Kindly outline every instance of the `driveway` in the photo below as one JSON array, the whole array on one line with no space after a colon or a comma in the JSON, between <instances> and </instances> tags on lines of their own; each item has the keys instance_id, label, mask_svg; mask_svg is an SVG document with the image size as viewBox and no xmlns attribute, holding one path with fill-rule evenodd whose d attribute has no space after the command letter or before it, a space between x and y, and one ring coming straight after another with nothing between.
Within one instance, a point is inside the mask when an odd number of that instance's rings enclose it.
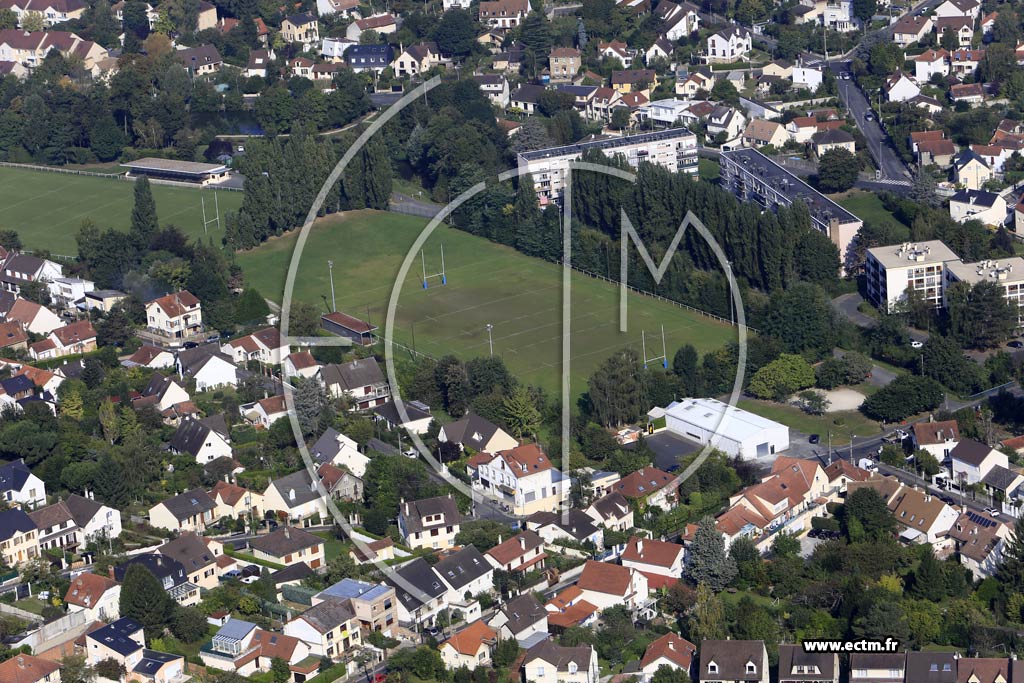
<instances>
[{"instance_id":1,"label":"driveway","mask_svg":"<svg viewBox=\"0 0 1024 683\"><path fill-rule=\"evenodd\" d=\"M861 312L858 307L865 301L859 293L847 293L839 296L833 299L831 303L834 309L857 326L863 328L869 328L874 327L877 321L873 318Z\"/></svg>"}]
</instances>

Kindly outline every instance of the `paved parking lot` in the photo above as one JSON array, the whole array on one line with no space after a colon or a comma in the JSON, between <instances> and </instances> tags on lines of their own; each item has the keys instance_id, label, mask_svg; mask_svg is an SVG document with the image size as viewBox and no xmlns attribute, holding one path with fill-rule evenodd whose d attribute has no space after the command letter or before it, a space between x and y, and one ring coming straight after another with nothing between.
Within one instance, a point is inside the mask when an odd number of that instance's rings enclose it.
<instances>
[{"instance_id":1,"label":"paved parking lot","mask_svg":"<svg viewBox=\"0 0 1024 683\"><path fill-rule=\"evenodd\" d=\"M646 437L645 442L655 454L654 463L655 467L667 472L671 472L679 468L679 459L700 449L701 445L666 429Z\"/></svg>"}]
</instances>

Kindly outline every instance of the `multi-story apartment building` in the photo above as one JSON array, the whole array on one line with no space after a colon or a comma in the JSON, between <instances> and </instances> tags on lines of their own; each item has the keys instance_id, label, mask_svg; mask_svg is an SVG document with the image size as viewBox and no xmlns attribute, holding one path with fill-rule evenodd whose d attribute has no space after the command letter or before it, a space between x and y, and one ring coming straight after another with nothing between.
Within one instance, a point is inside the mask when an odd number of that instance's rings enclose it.
<instances>
[{"instance_id":1,"label":"multi-story apartment building","mask_svg":"<svg viewBox=\"0 0 1024 683\"><path fill-rule=\"evenodd\" d=\"M945 282L946 288L957 282L966 282L973 286L983 282L992 282L1002 287L1004 298L1018 310L1018 326L1024 325L1024 258L1012 257L1007 259L982 261L975 263L964 263L959 260L945 264Z\"/></svg>"},{"instance_id":2,"label":"multi-story apartment building","mask_svg":"<svg viewBox=\"0 0 1024 683\"><path fill-rule=\"evenodd\" d=\"M796 201L802 201L807 205L813 225L821 232L830 238L839 250L841 263L847 262L849 248L855 236L863 224L862 220L835 202L821 194L802 180L755 149L738 149L721 153L721 184L743 201L753 200L765 207L773 210L781 206L789 206Z\"/></svg>"},{"instance_id":3,"label":"multi-story apartment building","mask_svg":"<svg viewBox=\"0 0 1024 683\"><path fill-rule=\"evenodd\" d=\"M453 546L455 537L460 531L461 516L454 499L448 495L418 501L402 502L400 506L398 521L399 532L409 547L414 548L446 549Z\"/></svg>"},{"instance_id":4,"label":"multi-story apartment building","mask_svg":"<svg viewBox=\"0 0 1024 683\"><path fill-rule=\"evenodd\" d=\"M874 304L887 312L893 312L901 303L906 301L908 289L913 291L932 307L940 309L943 305L943 272L947 261L957 260L957 255L940 241L934 240L918 243L906 243L896 246L877 247L868 250L865 269L867 293Z\"/></svg>"},{"instance_id":5,"label":"multi-story apartment building","mask_svg":"<svg viewBox=\"0 0 1024 683\"><path fill-rule=\"evenodd\" d=\"M518 157L519 171L528 171L532 176L541 205L560 201L569 176L571 163L580 158L585 151L596 149L609 156L621 155L631 166L636 167L643 160L666 168L675 172L697 173L697 137L686 128L673 128L667 130L603 139L563 146L520 153Z\"/></svg>"}]
</instances>

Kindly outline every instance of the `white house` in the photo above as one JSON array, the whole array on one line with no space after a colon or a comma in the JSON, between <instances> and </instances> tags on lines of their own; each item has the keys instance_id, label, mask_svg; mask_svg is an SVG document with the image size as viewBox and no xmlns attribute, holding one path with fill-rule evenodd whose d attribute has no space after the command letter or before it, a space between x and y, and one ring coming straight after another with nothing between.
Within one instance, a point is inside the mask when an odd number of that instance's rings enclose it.
<instances>
[{"instance_id":1,"label":"white house","mask_svg":"<svg viewBox=\"0 0 1024 683\"><path fill-rule=\"evenodd\" d=\"M279 330L273 327L268 327L239 338L233 339L222 346L221 351L230 357L237 365L243 365L250 361L257 361L264 364L279 365L282 359L289 355L289 347L282 340Z\"/></svg>"},{"instance_id":2,"label":"white house","mask_svg":"<svg viewBox=\"0 0 1024 683\"><path fill-rule=\"evenodd\" d=\"M752 459L765 456L788 449L790 445L789 430L786 426L711 398L688 398L669 405L666 409L666 425L669 430L703 444L713 442L720 451L743 459Z\"/></svg>"},{"instance_id":3,"label":"white house","mask_svg":"<svg viewBox=\"0 0 1024 683\"><path fill-rule=\"evenodd\" d=\"M180 377L194 379L197 391L212 391L220 388L237 386L238 380L238 371L230 357L220 351L216 344L208 344L197 347L180 351L177 357L177 367Z\"/></svg>"},{"instance_id":4,"label":"white house","mask_svg":"<svg viewBox=\"0 0 1024 683\"><path fill-rule=\"evenodd\" d=\"M350 600L340 600L332 598L318 604L295 617L284 625L283 631L285 635L297 638L308 645L311 656L338 659L362 646L361 630Z\"/></svg>"},{"instance_id":5,"label":"white house","mask_svg":"<svg viewBox=\"0 0 1024 683\"><path fill-rule=\"evenodd\" d=\"M950 68L949 53L945 49L941 48L937 50L933 49L927 50L914 58L915 70L915 79L920 83L928 82L933 76L937 74L943 77L948 76Z\"/></svg>"},{"instance_id":6,"label":"white house","mask_svg":"<svg viewBox=\"0 0 1024 683\"><path fill-rule=\"evenodd\" d=\"M633 508L621 493L612 492L594 501L585 511L594 521L608 529L619 531L626 531L634 527Z\"/></svg>"},{"instance_id":7,"label":"white house","mask_svg":"<svg viewBox=\"0 0 1024 683\"><path fill-rule=\"evenodd\" d=\"M438 441L456 444L462 449L468 448L476 452L496 453L516 448L519 444L517 440L493 423L473 413L469 413L460 419L442 426L438 436Z\"/></svg>"},{"instance_id":8,"label":"white house","mask_svg":"<svg viewBox=\"0 0 1024 683\"><path fill-rule=\"evenodd\" d=\"M650 679L661 666L690 673L692 669L692 663L696 656L696 645L670 631L650 644L640 662L640 669L644 681L650 681Z\"/></svg>"},{"instance_id":9,"label":"white house","mask_svg":"<svg viewBox=\"0 0 1024 683\"><path fill-rule=\"evenodd\" d=\"M514 638L521 644L537 637L542 634L546 637L548 633L548 612L545 608L537 599L532 592L526 592L502 605L488 624L497 630L501 638Z\"/></svg>"},{"instance_id":10,"label":"white house","mask_svg":"<svg viewBox=\"0 0 1024 683\"><path fill-rule=\"evenodd\" d=\"M87 497L72 494L65 499L29 512L29 516L38 529L39 544L42 550L68 548L72 550L83 549L88 542L118 538L122 531L121 515L119 510L99 503L92 499L91 494Z\"/></svg>"},{"instance_id":11,"label":"white house","mask_svg":"<svg viewBox=\"0 0 1024 683\"><path fill-rule=\"evenodd\" d=\"M0 467L0 498L8 504L28 508L38 507L46 504L46 494L44 482L30 471L23 459L19 458Z\"/></svg>"},{"instance_id":12,"label":"white house","mask_svg":"<svg viewBox=\"0 0 1024 683\"><path fill-rule=\"evenodd\" d=\"M150 332L171 338L180 338L187 337L200 333L203 325L201 303L196 297L186 290L182 290L147 302L145 306L147 319L147 327Z\"/></svg>"},{"instance_id":13,"label":"white house","mask_svg":"<svg viewBox=\"0 0 1024 683\"><path fill-rule=\"evenodd\" d=\"M48 283L48 288L52 301L63 308L71 308L76 302L84 299L87 292L94 291L96 285L91 281L80 278L58 277Z\"/></svg>"},{"instance_id":14,"label":"white house","mask_svg":"<svg viewBox=\"0 0 1024 683\"><path fill-rule=\"evenodd\" d=\"M887 77L884 88L888 101L895 102L905 102L919 95L921 91L917 84L903 72L899 71Z\"/></svg>"},{"instance_id":15,"label":"white house","mask_svg":"<svg viewBox=\"0 0 1024 683\"><path fill-rule=\"evenodd\" d=\"M809 89L812 93L816 92L823 80L823 72L820 68L798 65L793 68L791 79L794 86Z\"/></svg>"},{"instance_id":16,"label":"white house","mask_svg":"<svg viewBox=\"0 0 1024 683\"><path fill-rule=\"evenodd\" d=\"M454 540L460 531L461 515L454 499L450 496L440 496L438 497L401 503L398 518L399 532L407 545L412 548L431 548L437 550L451 548L454 544Z\"/></svg>"},{"instance_id":17,"label":"white house","mask_svg":"<svg viewBox=\"0 0 1024 683\"><path fill-rule=\"evenodd\" d=\"M64 325L64 321L56 314L45 307L25 299L17 298L3 317L5 321L12 321L20 323L25 330L34 334L47 335Z\"/></svg>"},{"instance_id":18,"label":"white house","mask_svg":"<svg viewBox=\"0 0 1024 683\"><path fill-rule=\"evenodd\" d=\"M966 189L959 191L950 198L949 212L952 219L958 222L964 222L968 220L978 220L987 225L1001 227L1007 220L1007 207L1006 202L1002 195L987 191Z\"/></svg>"},{"instance_id":19,"label":"white house","mask_svg":"<svg viewBox=\"0 0 1024 683\"><path fill-rule=\"evenodd\" d=\"M458 603L481 594L491 594L494 590L493 576L494 568L480 552L472 545L467 545L458 551L446 556L433 566L434 570L448 589L447 602Z\"/></svg>"},{"instance_id":20,"label":"white house","mask_svg":"<svg viewBox=\"0 0 1024 683\"><path fill-rule=\"evenodd\" d=\"M524 678L531 683L599 683L600 673L596 652L592 646L563 647L550 640L545 640L528 650L522 665Z\"/></svg>"},{"instance_id":21,"label":"white house","mask_svg":"<svg viewBox=\"0 0 1024 683\"><path fill-rule=\"evenodd\" d=\"M1004 468L1008 468L1008 458L1005 454L982 443L969 439L962 439L949 453L952 463L952 478L955 485L970 485L978 483L987 475L992 468L998 465Z\"/></svg>"},{"instance_id":22,"label":"white house","mask_svg":"<svg viewBox=\"0 0 1024 683\"><path fill-rule=\"evenodd\" d=\"M124 362L125 365L155 369L163 369L173 367L175 363L174 355L170 352L164 349L152 345L144 344Z\"/></svg>"},{"instance_id":23,"label":"white house","mask_svg":"<svg viewBox=\"0 0 1024 683\"><path fill-rule=\"evenodd\" d=\"M355 441L330 426L321 436L310 449L310 455L320 463L329 463L347 469L358 477L362 477L370 460L358 450L358 445Z\"/></svg>"},{"instance_id":24,"label":"white house","mask_svg":"<svg viewBox=\"0 0 1024 683\"><path fill-rule=\"evenodd\" d=\"M281 516L298 523L297 526L312 526L315 520L326 518L328 513L325 499L319 492L318 482L313 479L304 467L296 472L271 482L263 494L265 512L274 511Z\"/></svg>"},{"instance_id":25,"label":"white house","mask_svg":"<svg viewBox=\"0 0 1024 683\"><path fill-rule=\"evenodd\" d=\"M960 440L957 420L947 420L945 421L937 421L919 422L912 425L910 432L915 448L924 450L929 452L941 463L956 446Z\"/></svg>"},{"instance_id":26,"label":"white house","mask_svg":"<svg viewBox=\"0 0 1024 683\"><path fill-rule=\"evenodd\" d=\"M748 55L752 48L752 35L748 29L732 26L708 37L706 58L710 62L733 62L742 59Z\"/></svg>"},{"instance_id":27,"label":"white house","mask_svg":"<svg viewBox=\"0 0 1024 683\"><path fill-rule=\"evenodd\" d=\"M492 651L497 642L497 633L481 620L477 620L457 633L440 645L441 658L447 669L452 670L464 667L471 671L479 666L488 667L491 663Z\"/></svg>"},{"instance_id":28,"label":"white house","mask_svg":"<svg viewBox=\"0 0 1024 683\"><path fill-rule=\"evenodd\" d=\"M676 578L682 578L684 566L684 546L679 544L634 536L628 541L621 557L622 566L633 568L647 574Z\"/></svg>"},{"instance_id":29,"label":"white house","mask_svg":"<svg viewBox=\"0 0 1024 683\"><path fill-rule=\"evenodd\" d=\"M962 564L971 571L975 581L994 576L1002 560L1002 553L1006 543L1012 533L1009 527L987 515L971 511L965 511L958 517L949 531L949 535L955 543L955 548Z\"/></svg>"},{"instance_id":30,"label":"white house","mask_svg":"<svg viewBox=\"0 0 1024 683\"><path fill-rule=\"evenodd\" d=\"M170 449L173 453L190 455L200 464L206 464L222 457L231 458L233 452L231 446L229 432L223 414L199 419L188 418L184 420L176 430L170 441Z\"/></svg>"},{"instance_id":31,"label":"white house","mask_svg":"<svg viewBox=\"0 0 1024 683\"><path fill-rule=\"evenodd\" d=\"M518 515L528 515L541 510L554 511L559 509L570 484L570 479L554 467L537 444L527 444L494 454L480 453L473 486L504 502Z\"/></svg>"},{"instance_id":32,"label":"white house","mask_svg":"<svg viewBox=\"0 0 1024 683\"><path fill-rule=\"evenodd\" d=\"M934 15L938 18L951 18L960 17L976 19L981 11L981 3L974 0L945 0L934 9Z\"/></svg>"},{"instance_id":33,"label":"white house","mask_svg":"<svg viewBox=\"0 0 1024 683\"><path fill-rule=\"evenodd\" d=\"M588 560L576 584L582 592L582 599L602 610L618 605L637 611L648 603L649 586L647 577L639 570L632 567Z\"/></svg>"},{"instance_id":34,"label":"white house","mask_svg":"<svg viewBox=\"0 0 1024 683\"><path fill-rule=\"evenodd\" d=\"M287 418L288 410L284 394L264 398L257 401L239 406L239 412L246 421L253 425L267 429L278 420Z\"/></svg>"},{"instance_id":35,"label":"white house","mask_svg":"<svg viewBox=\"0 0 1024 683\"><path fill-rule=\"evenodd\" d=\"M104 621L116 620L120 616L119 609L119 603L121 588L120 584L110 578L91 573L85 573L73 578L64 598L68 613L84 612L87 622L99 620Z\"/></svg>"}]
</instances>

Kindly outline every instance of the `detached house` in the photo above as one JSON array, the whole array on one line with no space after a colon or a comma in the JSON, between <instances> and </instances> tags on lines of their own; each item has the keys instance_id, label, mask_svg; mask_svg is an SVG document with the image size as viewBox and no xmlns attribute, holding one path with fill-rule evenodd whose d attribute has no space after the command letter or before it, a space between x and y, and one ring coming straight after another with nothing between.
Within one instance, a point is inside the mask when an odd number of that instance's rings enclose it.
<instances>
[{"instance_id":1,"label":"detached house","mask_svg":"<svg viewBox=\"0 0 1024 683\"><path fill-rule=\"evenodd\" d=\"M483 0L479 5L479 22L492 29L505 30L517 27L527 15L530 7L527 0Z\"/></svg>"},{"instance_id":2,"label":"detached house","mask_svg":"<svg viewBox=\"0 0 1024 683\"><path fill-rule=\"evenodd\" d=\"M952 476L954 485L961 486L975 484L981 482L995 466L1008 467L1008 459L1005 454L982 443L969 439L963 439L950 452Z\"/></svg>"},{"instance_id":3,"label":"detached house","mask_svg":"<svg viewBox=\"0 0 1024 683\"><path fill-rule=\"evenodd\" d=\"M888 101L893 102L905 102L915 97L920 94L920 89L916 83L901 71L898 71L888 76L883 87Z\"/></svg>"},{"instance_id":4,"label":"detached house","mask_svg":"<svg viewBox=\"0 0 1024 683\"><path fill-rule=\"evenodd\" d=\"M648 466L629 474L613 487L613 492L618 493L630 501L635 501L642 506L655 506L667 510L671 508L677 500L678 485L675 481L675 477L656 468Z\"/></svg>"},{"instance_id":5,"label":"detached house","mask_svg":"<svg viewBox=\"0 0 1024 683\"><path fill-rule=\"evenodd\" d=\"M961 440L957 420L947 420L945 421L932 421L915 423L910 430L912 440L915 448L925 450L932 454L940 463L944 460Z\"/></svg>"},{"instance_id":6,"label":"detached house","mask_svg":"<svg viewBox=\"0 0 1024 683\"><path fill-rule=\"evenodd\" d=\"M414 629L421 625L433 623L438 613L447 606L448 589L426 561L420 557L403 565L393 572L384 577L384 582L395 589L398 602L398 616L401 624ZM415 591L409 591L410 584Z\"/></svg>"},{"instance_id":7,"label":"detached house","mask_svg":"<svg viewBox=\"0 0 1024 683\"><path fill-rule=\"evenodd\" d=\"M503 501L513 509L514 514L527 515L537 511L555 511L559 509L570 485L570 479L552 466L551 462L537 444L527 444L493 454L480 454L474 481L474 486Z\"/></svg>"},{"instance_id":8,"label":"detached house","mask_svg":"<svg viewBox=\"0 0 1024 683\"><path fill-rule=\"evenodd\" d=\"M779 644L779 683L838 683L840 671L838 655L822 653L806 653L802 645Z\"/></svg>"},{"instance_id":9,"label":"detached house","mask_svg":"<svg viewBox=\"0 0 1024 683\"><path fill-rule=\"evenodd\" d=\"M456 444L462 449L469 449L475 452L495 453L516 448L519 444L517 440L496 425L473 413L469 413L460 419L442 426L438 436L438 441Z\"/></svg>"},{"instance_id":10,"label":"detached house","mask_svg":"<svg viewBox=\"0 0 1024 683\"><path fill-rule=\"evenodd\" d=\"M63 269L61 265L49 260L14 251L5 252L0 269L0 285L8 292L19 294L22 285L33 282L51 283L63 276ZM30 41L37 39L56 41L63 37L72 36L77 39L73 34L58 31L29 33L20 31L13 31L14 38L23 37ZM0 57L3 57L3 40L11 34L11 30L0 30ZM26 61L19 59L2 59L2 61ZM46 49L40 56L41 60L50 49Z\"/></svg>"},{"instance_id":11,"label":"detached house","mask_svg":"<svg viewBox=\"0 0 1024 683\"><path fill-rule=\"evenodd\" d=\"M305 13L286 16L282 21L280 32L281 39L285 42L301 44L303 50L313 49L320 41L317 20L313 15Z\"/></svg>"},{"instance_id":12,"label":"detached house","mask_svg":"<svg viewBox=\"0 0 1024 683\"><path fill-rule=\"evenodd\" d=\"M621 605L633 612L640 610L648 605L649 584L646 576L640 571L630 566L620 565L588 560L576 584L582 592L582 599L592 604L602 611L612 606Z\"/></svg>"},{"instance_id":13,"label":"detached house","mask_svg":"<svg viewBox=\"0 0 1024 683\"><path fill-rule=\"evenodd\" d=\"M326 518L328 513L325 499L320 495L318 483L312 478L307 470L304 468L272 482L263 494L265 511L275 511L279 518L295 522L302 526L310 526L317 520Z\"/></svg>"},{"instance_id":14,"label":"detached house","mask_svg":"<svg viewBox=\"0 0 1024 683\"><path fill-rule=\"evenodd\" d=\"M533 531L524 531L492 548L486 552L485 556L494 568L523 574L534 569L543 569L546 556L543 539Z\"/></svg>"},{"instance_id":15,"label":"detached house","mask_svg":"<svg viewBox=\"0 0 1024 683\"><path fill-rule=\"evenodd\" d=\"M964 511L956 520L948 533L955 544L955 550L962 564L971 571L973 579L977 581L994 576L1002 560L1002 553L1011 531L1007 525L1001 523L987 515L972 511Z\"/></svg>"},{"instance_id":16,"label":"detached house","mask_svg":"<svg viewBox=\"0 0 1024 683\"><path fill-rule=\"evenodd\" d=\"M592 646L563 647L550 640L546 640L527 650L522 666L524 679L532 683L599 683L600 673L596 652Z\"/></svg>"},{"instance_id":17,"label":"detached house","mask_svg":"<svg viewBox=\"0 0 1024 683\"><path fill-rule=\"evenodd\" d=\"M97 349L97 334L90 320L81 320L53 330L46 339L29 345L29 355L34 359L41 360L57 358L69 355L84 354Z\"/></svg>"},{"instance_id":18,"label":"detached house","mask_svg":"<svg viewBox=\"0 0 1024 683\"><path fill-rule=\"evenodd\" d=\"M619 531L625 531L634 527L634 516L633 509L628 500L621 493L612 492L594 501L584 512L596 522L607 529Z\"/></svg>"},{"instance_id":19,"label":"detached house","mask_svg":"<svg viewBox=\"0 0 1024 683\"><path fill-rule=\"evenodd\" d=\"M760 119L751 119L743 133L743 141L748 146L756 148L766 146L780 147L790 139L782 123Z\"/></svg>"},{"instance_id":20,"label":"detached house","mask_svg":"<svg viewBox=\"0 0 1024 683\"><path fill-rule=\"evenodd\" d=\"M287 566L303 563L315 570L326 565L324 539L301 529L285 526L266 535L252 539L249 544L256 558Z\"/></svg>"},{"instance_id":21,"label":"detached house","mask_svg":"<svg viewBox=\"0 0 1024 683\"><path fill-rule=\"evenodd\" d=\"M40 551L37 528L35 524L25 512L19 509L9 509L0 512L0 562L9 567L15 567L40 556Z\"/></svg>"},{"instance_id":22,"label":"detached house","mask_svg":"<svg viewBox=\"0 0 1024 683\"><path fill-rule=\"evenodd\" d=\"M752 49L752 36L749 30L741 27L732 26L710 36L707 41L707 48L706 57L708 62L714 63L718 62L725 63L737 61L746 57Z\"/></svg>"},{"instance_id":23,"label":"detached house","mask_svg":"<svg viewBox=\"0 0 1024 683\"><path fill-rule=\"evenodd\" d=\"M496 630L502 639L515 638L521 645L541 636L548 637L548 611L540 603L532 592L527 592L510 600L502 605L488 624Z\"/></svg>"},{"instance_id":24,"label":"detached house","mask_svg":"<svg viewBox=\"0 0 1024 683\"><path fill-rule=\"evenodd\" d=\"M61 683L61 666L60 662L21 653L12 656L0 664L0 680L9 681L13 683Z\"/></svg>"},{"instance_id":25,"label":"detached house","mask_svg":"<svg viewBox=\"0 0 1024 683\"><path fill-rule=\"evenodd\" d=\"M201 533L211 524L215 521L214 512L217 506L213 499L202 488L197 488L159 502L149 509L149 521L152 526L173 531L190 531Z\"/></svg>"},{"instance_id":26,"label":"detached house","mask_svg":"<svg viewBox=\"0 0 1024 683\"><path fill-rule=\"evenodd\" d=\"M450 496L444 496L415 501L401 503L398 518L399 532L409 547L414 548L446 549L453 546L455 537L460 531L461 517L454 499Z\"/></svg>"},{"instance_id":27,"label":"detached house","mask_svg":"<svg viewBox=\"0 0 1024 683\"><path fill-rule=\"evenodd\" d=\"M285 624L283 630L285 635L294 637L306 643L312 656L336 659L362 646L361 630L350 600L329 599L312 607Z\"/></svg>"},{"instance_id":28,"label":"detached house","mask_svg":"<svg viewBox=\"0 0 1024 683\"><path fill-rule=\"evenodd\" d=\"M949 31L957 36L957 45L961 47L970 47L974 34L974 17L938 17L935 22L935 31L940 42L943 40L944 33Z\"/></svg>"},{"instance_id":29,"label":"detached house","mask_svg":"<svg viewBox=\"0 0 1024 683\"><path fill-rule=\"evenodd\" d=\"M246 422L258 428L267 429L280 419L288 418L288 410L284 394L267 397L254 402L240 405L239 411Z\"/></svg>"},{"instance_id":30,"label":"detached house","mask_svg":"<svg viewBox=\"0 0 1024 683\"><path fill-rule=\"evenodd\" d=\"M494 590L493 576L494 568L474 546L468 545L440 560L434 567L435 572L449 589L446 600L453 605L471 599L481 594L491 594Z\"/></svg>"},{"instance_id":31,"label":"detached house","mask_svg":"<svg viewBox=\"0 0 1024 683\"><path fill-rule=\"evenodd\" d=\"M46 504L46 495L44 482L30 471L22 458L0 466L0 498L10 506L15 507L35 508Z\"/></svg>"},{"instance_id":32,"label":"detached house","mask_svg":"<svg viewBox=\"0 0 1024 683\"><path fill-rule=\"evenodd\" d=\"M117 619L119 615L120 584L110 578L91 573L85 573L73 578L64 598L69 613L84 612L88 621L105 621Z\"/></svg>"},{"instance_id":33,"label":"detached house","mask_svg":"<svg viewBox=\"0 0 1024 683\"><path fill-rule=\"evenodd\" d=\"M491 664L492 651L497 642L497 633L482 621L477 620L457 633L440 645L441 658L447 669L452 670L464 667L472 671L478 666L487 666Z\"/></svg>"},{"instance_id":34,"label":"detached house","mask_svg":"<svg viewBox=\"0 0 1024 683\"><path fill-rule=\"evenodd\" d=\"M151 332L162 336L179 339L199 334L203 328L201 304L199 300L188 291L184 290L163 296L146 303L147 329Z\"/></svg>"},{"instance_id":35,"label":"detached house","mask_svg":"<svg viewBox=\"0 0 1024 683\"><path fill-rule=\"evenodd\" d=\"M385 13L357 20L348 25L346 32L346 38L352 41L359 42L363 33L367 31L373 31L381 35L388 35L397 31L398 25L397 19L393 15Z\"/></svg>"},{"instance_id":36,"label":"detached house","mask_svg":"<svg viewBox=\"0 0 1024 683\"><path fill-rule=\"evenodd\" d=\"M180 377L194 379L197 392L210 391L229 386L237 386L238 378L238 371L230 357L220 351L217 343L210 343L178 352L176 363L178 371Z\"/></svg>"},{"instance_id":37,"label":"detached house","mask_svg":"<svg viewBox=\"0 0 1024 683\"><path fill-rule=\"evenodd\" d=\"M175 432L170 442L170 449L173 453L190 455L200 464L206 464L221 457L231 457L233 453L227 428L223 414L200 419L188 418L182 422Z\"/></svg>"},{"instance_id":38,"label":"detached house","mask_svg":"<svg viewBox=\"0 0 1024 683\"><path fill-rule=\"evenodd\" d=\"M264 364L279 365L282 359L289 355L289 347L283 342L278 328L268 327L230 341L221 347L221 351L230 357L237 365L243 365L250 361L257 361Z\"/></svg>"},{"instance_id":39,"label":"detached house","mask_svg":"<svg viewBox=\"0 0 1024 683\"><path fill-rule=\"evenodd\" d=\"M358 359L342 364L330 364L321 368L320 375L321 381L330 395L335 398L345 397L354 402L357 409L364 410L386 403L390 396L390 386L386 380L375 358Z\"/></svg>"},{"instance_id":40,"label":"detached house","mask_svg":"<svg viewBox=\"0 0 1024 683\"><path fill-rule=\"evenodd\" d=\"M914 58L915 70L915 78L920 83L928 82L936 74L946 77L950 71L949 54L945 49L940 48L939 50L931 49L927 50L921 54Z\"/></svg>"},{"instance_id":41,"label":"detached house","mask_svg":"<svg viewBox=\"0 0 1024 683\"><path fill-rule=\"evenodd\" d=\"M333 427L329 427L314 444L310 449L311 456L319 463L328 463L345 468L358 477L362 477L365 473L369 458L359 452L357 442L337 431Z\"/></svg>"},{"instance_id":42,"label":"detached house","mask_svg":"<svg viewBox=\"0 0 1024 683\"><path fill-rule=\"evenodd\" d=\"M901 48L905 48L909 45L919 41L926 34L932 31L933 23L930 17L908 14L892 25L893 37L893 42Z\"/></svg>"},{"instance_id":43,"label":"detached house","mask_svg":"<svg viewBox=\"0 0 1024 683\"><path fill-rule=\"evenodd\" d=\"M988 163L979 155L967 148L958 153L953 161L954 181L968 190L980 191L986 183L993 179L993 172Z\"/></svg>"},{"instance_id":44,"label":"detached house","mask_svg":"<svg viewBox=\"0 0 1024 683\"><path fill-rule=\"evenodd\" d=\"M408 46L395 60L393 66L396 77L402 78L418 76L443 63L441 55L435 42L424 42Z\"/></svg>"},{"instance_id":45,"label":"detached house","mask_svg":"<svg viewBox=\"0 0 1024 683\"><path fill-rule=\"evenodd\" d=\"M261 493L251 491L235 484L224 481L219 481L210 489L209 494L216 504L215 515L217 519L236 519L251 516L262 520L263 514L263 497Z\"/></svg>"},{"instance_id":46,"label":"detached house","mask_svg":"<svg viewBox=\"0 0 1024 683\"><path fill-rule=\"evenodd\" d=\"M581 54L579 50L569 47L556 47L551 49L549 56L549 71L552 82L567 82L572 80L582 65Z\"/></svg>"},{"instance_id":47,"label":"detached house","mask_svg":"<svg viewBox=\"0 0 1024 683\"><path fill-rule=\"evenodd\" d=\"M661 587L668 584L663 578L676 579L683 577L685 548L680 544L633 536L628 541L621 557L622 565L642 572L649 580L653 587Z\"/></svg>"},{"instance_id":48,"label":"detached house","mask_svg":"<svg viewBox=\"0 0 1024 683\"><path fill-rule=\"evenodd\" d=\"M112 539L120 536L122 528L120 511L77 494L71 494L67 499L29 512L29 516L38 528L40 548L44 550L55 548L68 548L73 551L82 548L90 541Z\"/></svg>"},{"instance_id":49,"label":"detached house","mask_svg":"<svg viewBox=\"0 0 1024 683\"><path fill-rule=\"evenodd\" d=\"M6 311L3 317L5 321L19 323L26 331L41 335L48 335L53 331L61 327L64 323L60 317L48 309L34 302L19 298L15 298L7 294L12 300L9 307L5 307Z\"/></svg>"},{"instance_id":50,"label":"detached house","mask_svg":"<svg viewBox=\"0 0 1024 683\"><path fill-rule=\"evenodd\" d=\"M702 640L700 647L698 677L701 682L728 683L754 681L761 683L769 683L769 668L768 655L763 641L727 640Z\"/></svg>"},{"instance_id":51,"label":"detached house","mask_svg":"<svg viewBox=\"0 0 1024 683\"><path fill-rule=\"evenodd\" d=\"M645 681L648 681L661 666L667 666L672 669L686 672L689 676L692 672L692 663L696 656L697 649L695 645L682 637L670 632L651 643L647 648L643 657L640 662L640 669ZM785 646L780 645L780 650Z\"/></svg>"},{"instance_id":52,"label":"detached house","mask_svg":"<svg viewBox=\"0 0 1024 683\"><path fill-rule=\"evenodd\" d=\"M596 549L600 551L603 547L603 533L588 515L578 510L569 510L566 518L563 512L538 511L525 520L525 528L536 532L549 544L558 544L558 540L567 540L580 543L589 543Z\"/></svg>"}]
</instances>

